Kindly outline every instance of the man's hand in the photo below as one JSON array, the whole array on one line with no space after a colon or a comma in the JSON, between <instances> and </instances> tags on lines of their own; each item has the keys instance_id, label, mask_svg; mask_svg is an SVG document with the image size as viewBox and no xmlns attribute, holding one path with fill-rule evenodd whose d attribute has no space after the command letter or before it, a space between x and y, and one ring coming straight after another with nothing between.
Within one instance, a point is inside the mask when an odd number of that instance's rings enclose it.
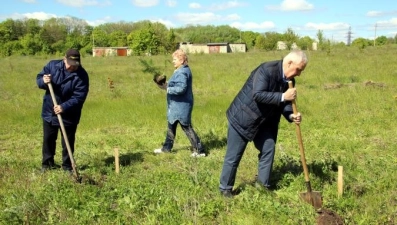
<instances>
[{"instance_id":1,"label":"man's hand","mask_svg":"<svg viewBox=\"0 0 397 225\"><path fill-rule=\"evenodd\" d=\"M55 114L61 114L63 111L62 107L60 106L62 105L55 105L53 109L54 109Z\"/></svg>"},{"instance_id":2,"label":"man's hand","mask_svg":"<svg viewBox=\"0 0 397 225\"><path fill-rule=\"evenodd\" d=\"M284 100L287 101L291 101L296 99L297 93L296 88L290 88L285 92L284 93Z\"/></svg>"},{"instance_id":3,"label":"man's hand","mask_svg":"<svg viewBox=\"0 0 397 225\"><path fill-rule=\"evenodd\" d=\"M51 82L51 74L47 74L43 75L43 82L46 84Z\"/></svg>"},{"instance_id":4,"label":"man's hand","mask_svg":"<svg viewBox=\"0 0 397 225\"><path fill-rule=\"evenodd\" d=\"M302 115L298 112L297 114L290 114L289 118L296 124L300 124L302 119L301 116Z\"/></svg>"}]
</instances>

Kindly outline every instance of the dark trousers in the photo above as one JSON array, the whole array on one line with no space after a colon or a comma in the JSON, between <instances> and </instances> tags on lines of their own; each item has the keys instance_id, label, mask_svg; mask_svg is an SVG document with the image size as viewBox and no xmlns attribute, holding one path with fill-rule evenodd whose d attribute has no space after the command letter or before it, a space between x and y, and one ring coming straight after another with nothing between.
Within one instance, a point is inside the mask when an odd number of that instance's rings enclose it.
<instances>
[{"instance_id":1,"label":"dark trousers","mask_svg":"<svg viewBox=\"0 0 397 225\"><path fill-rule=\"evenodd\" d=\"M168 122L168 127L165 141L162 148L163 151L169 151L173 148L174 142L176 135L176 130L179 123L182 129L185 133L195 151L199 153L204 153L205 151L204 147L201 142L200 139L196 133L191 125L185 125L181 124L178 120L172 124Z\"/></svg>"},{"instance_id":2,"label":"dark trousers","mask_svg":"<svg viewBox=\"0 0 397 225\"><path fill-rule=\"evenodd\" d=\"M249 141L243 137L229 124L228 128L227 141L227 148L226 153L224 158L224 162L220 178L220 185L219 187L221 191L228 190L232 190L234 185L238 167L243 155L247 145ZM266 187L270 187L269 181L274 159L275 150L275 146L277 139L278 126L273 125L269 127L262 126L255 137L253 141L255 146L259 151L258 158L258 174L257 178L260 183Z\"/></svg>"},{"instance_id":3,"label":"dark trousers","mask_svg":"<svg viewBox=\"0 0 397 225\"><path fill-rule=\"evenodd\" d=\"M62 165L63 169L68 170L72 170L72 167L70 159L60 126L55 126L48 122L43 119L43 135L42 158L42 167L51 167L55 165L54 157L56 153L56 142L58 135L58 131L61 131L62 136L61 140L62 148ZM73 125L71 126L65 126L65 128L67 135L70 147L71 147L71 152L74 153L75 134L77 129L77 125Z\"/></svg>"}]
</instances>

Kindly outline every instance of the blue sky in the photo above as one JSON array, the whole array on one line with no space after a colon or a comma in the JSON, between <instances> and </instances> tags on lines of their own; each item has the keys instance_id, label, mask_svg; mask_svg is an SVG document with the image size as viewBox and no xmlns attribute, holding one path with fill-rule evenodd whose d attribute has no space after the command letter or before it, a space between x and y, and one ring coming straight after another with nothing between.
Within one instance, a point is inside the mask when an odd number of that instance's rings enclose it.
<instances>
[{"instance_id":1,"label":"blue sky","mask_svg":"<svg viewBox=\"0 0 397 225\"><path fill-rule=\"evenodd\" d=\"M352 40L359 37L371 39L382 35L393 38L397 33L397 0L272 0L263 1L255 0L218 1L214 0L10 0L0 8L0 21L10 18L15 19L27 18L46 19L53 17L65 17L70 16L85 20L91 25L95 26L103 23L124 21L131 22L146 20L163 23L170 28L176 28L188 25L229 25L244 31L249 30L262 33L269 31L284 33L289 27L300 36L308 36L316 40L317 30L322 30L325 37L334 41L341 41L346 42L350 30Z\"/></svg>"}]
</instances>

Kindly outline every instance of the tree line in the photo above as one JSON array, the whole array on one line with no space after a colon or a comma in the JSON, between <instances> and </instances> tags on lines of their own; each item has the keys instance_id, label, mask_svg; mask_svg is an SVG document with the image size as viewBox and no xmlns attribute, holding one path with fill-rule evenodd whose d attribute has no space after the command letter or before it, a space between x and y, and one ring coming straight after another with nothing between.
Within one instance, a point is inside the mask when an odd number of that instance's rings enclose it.
<instances>
[{"instance_id":1,"label":"tree line","mask_svg":"<svg viewBox=\"0 0 397 225\"><path fill-rule=\"evenodd\" d=\"M289 27L284 33L270 32L261 33L250 31L244 31L225 25L216 26L210 25L190 25L179 28L168 28L162 23L145 20L136 22L121 22L107 23L96 26L91 26L84 20L72 17L52 18L47 20L29 19L8 19L0 23L0 56L4 57L14 55L35 55L62 54L69 48L79 49L82 54L92 54L93 47L128 47L132 49L135 56L149 53L153 55L171 53L180 42L202 43L217 43L221 42L234 43L245 43L248 50L254 49L271 51L277 49L277 41L283 41L289 49L295 42L302 50L311 50L313 41L317 42L320 50L326 50L332 45L345 46L344 42L334 43L325 38L322 30L317 30L317 41L307 36L300 37ZM355 39L351 44L360 48L373 45L397 44L397 35L393 38L381 36L374 40L359 38Z\"/></svg>"}]
</instances>

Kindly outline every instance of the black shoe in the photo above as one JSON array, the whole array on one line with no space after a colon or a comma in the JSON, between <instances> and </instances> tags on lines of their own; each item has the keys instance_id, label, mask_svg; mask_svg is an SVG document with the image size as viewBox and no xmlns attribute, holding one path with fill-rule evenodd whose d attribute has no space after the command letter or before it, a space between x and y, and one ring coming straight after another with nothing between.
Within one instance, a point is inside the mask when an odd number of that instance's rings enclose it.
<instances>
[{"instance_id":1,"label":"black shoe","mask_svg":"<svg viewBox=\"0 0 397 225\"><path fill-rule=\"evenodd\" d=\"M70 174L71 175L73 175L73 169L69 167L62 167L63 171Z\"/></svg>"},{"instance_id":2,"label":"black shoe","mask_svg":"<svg viewBox=\"0 0 397 225\"><path fill-rule=\"evenodd\" d=\"M233 195L231 190L221 190L220 192L222 196L223 194L223 197L229 198L233 198Z\"/></svg>"},{"instance_id":3,"label":"black shoe","mask_svg":"<svg viewBox=\"0 0 397 225\"><path fill-rule=\"evenodd\" d=\"M44 173L50 170L60 169L62 167L56 164L44 165L46 164L44 164L43 166L42 164L41 173Z\"/></svg>"}]
</instances>

